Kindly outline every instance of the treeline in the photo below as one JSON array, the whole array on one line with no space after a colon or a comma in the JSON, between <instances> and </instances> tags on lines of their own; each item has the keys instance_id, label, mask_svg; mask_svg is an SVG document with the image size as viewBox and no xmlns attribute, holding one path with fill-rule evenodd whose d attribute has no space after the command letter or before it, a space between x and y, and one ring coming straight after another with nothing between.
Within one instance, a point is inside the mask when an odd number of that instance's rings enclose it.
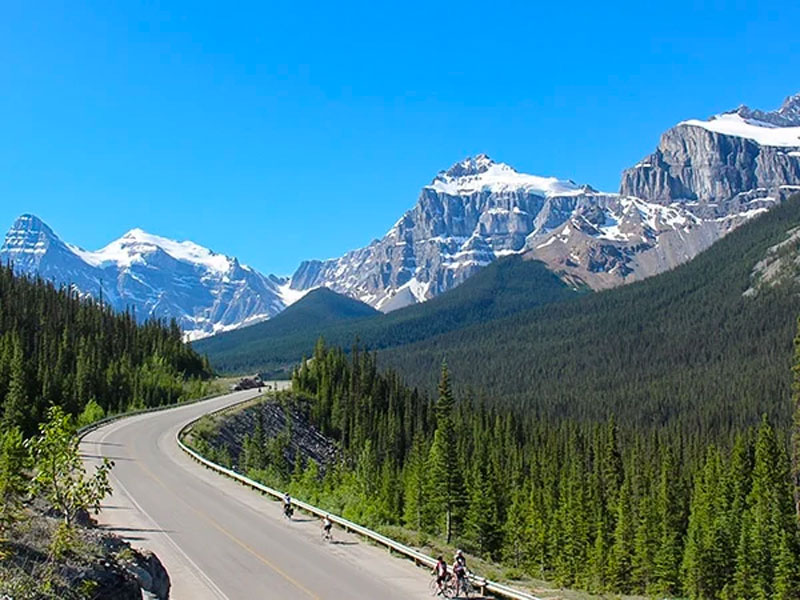
<instances>
[{"instance_id":1,"label":"treeline","mask_svg":"<svg viewBox=\"0 0 800 600\"><path fill-rule=\"evenodd\" d=\"M97 416L124 411L131 408L159 406L202 392L203 380L212 374L208 362L183 343L178 325L154 321L138 324L132 314L120 314L91 299L81 297L69 288L56 289L51 283L15 276L10 266L0 266L0 414L4 428L19 426L25 435L33 434L51 406L61 407L66 413L75 416L88 408Z\"/></svg>"},{"instance_id":2,"label":"treeline","mask_svg":"<svg viewBox=\"0 0 800 600\"><path fill-rule=\"evenodd\" d=\"M384 314L380 314L356 300L338 295L324 288L310 293L282 313L262 323L209 337L194 343L195 349L208 354L215 368L225 372L243 372L259 370L263 373L291 373L301 355L310 353L321 333L333 345L348 347L356 337L373 350L406 345L478 323L483 323L544 305L576 298L587 291L574 291L538 261L526 260L519 256L504 257L480 270L460 285L433 299Z\"/></svg>"},{"instance_id":3,"label":"treeline","mask_svg":"<svg viewBox=\"0 0 800 600\"><path fill-rule=\"evenodd\" d=\"M759 281L752 275L754 266L766 256L769 248L786 240L789 232L800 224L800 196L795 196L749 223L741 226L685 265L646 280L564 302L558 302L393 349L380 350L380 364L398 370L408 383L430 392L435 389L437 368L445 358L459 393L484 394L490 401L521 408L545 420L571 418L595 423L613 412L622 421L645 427L668 424L690 413L697 422L691 426L731 432L758 423L763 412L775 423L789 420L785 398L789 396L792 346L800 289L797 276L790 268L772 285L761 285L754 296L743 293Z\"/></svg>"},{"instance_id":4,"label":"treeline","mask_svg":"<svg viewBox=\"0 0 800 600\"><path fill-rule=\"evenodd\" d=\"M705 599L800 599L800 538L792 497L788 445L789 424L771 425L765 416L754 428L708 431L689 413L669 426L640 427L632 421L589 423L573 419L543 421L529 414L467 398L455 402L447 369L443 368L436 402L403 386L396 374L378 371L374 355L355 349L348 355L319 343L311 357L293 375L294 400L307 409L310 421L340 444L341 459L321 472L316 462L286 464L279 442L251 436L234 462L249 474L352 519L370 525L399 525L446 541L539 578L590 590Z\"/></svg>"}]
</instances>

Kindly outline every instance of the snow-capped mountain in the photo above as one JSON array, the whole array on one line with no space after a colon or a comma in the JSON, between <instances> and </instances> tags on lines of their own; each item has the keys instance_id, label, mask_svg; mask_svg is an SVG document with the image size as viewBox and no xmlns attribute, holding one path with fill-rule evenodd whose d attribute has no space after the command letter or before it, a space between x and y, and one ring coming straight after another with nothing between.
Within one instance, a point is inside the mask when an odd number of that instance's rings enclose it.
<instances>
[{"instance_id":1,"label":"snow-capped mountain","mask_svg":"<svg viewBox=\"0 0 800 600\"><path fill-rule=\"evenodd\" d=\"M264 275L238 262L190 242L176 242L135 229L94 253L63 242L38 218L23 214L9 232L0 251L0 262L13 262L17 270L75 286L83 293L99 296L118 309L132 308L140 319L151 317L176 318L189 337L195 339L269 318L310 289L325 286L386 311L429 299L461 283L480 268L507 254L519 254L542 261L569 283L601 289L651 276L689 260L734 228L800 189L800 97L798 93L773 112L744 107L703 120L685 120L663 134L656 151L623 173L619 193L605 193L572 181L522 173L485 155L468 158L437 174L421 191L417 201L382 238L335 259L303 261L290 280Z\"/></svg>"},{"instance_id":2,"label":"snow-capped mountain","mask_svg":"<svg viewBox=\"0 0 800 600\"><path fill-rule=\"evenodd\" d=\"M17 272L37 275L61 285L72 285L81 293L99 298L119 310L131 309L140 320L153 317L170 319L174 317L189 339L194 339L264 320L281 311L299 295L289 289L285 279L264 275L231 257L215 253L190 241L178 242L134 229L97 251L91 252L64 242L41 220L31 215L21 215L10 229L0 250L0 262L13 264Z\"/></svg>"},{"instance_id":3,"label":"snow-capped mountain","mask_svg":"<svg viewBox=\"0 0 800 600\"><path fill-rule=\"evenodd\" d=\"M601 289L633 281L670 269L698 254L732 229L800 189L800 94L788 98L779 110L767 112L742 107L704 121L688 120L665 132L655 153L624 172L619 194L597 192L589 186L570 181L521 173L484 155L466 159L439 173L422 191L417 202L381 239L336 259L303 261L291 280L291 288L300 291L323 285L354 297L384 311L423 301L459 284L478 269L503 255L518 253L541 260L570 283Z\"/></svg>"},{"instance_id":4,"label":"snow-capped mountain","mask_svg":"<svg viewBox=\"0 0 800 600\"><path fill-rule=\"evenodd\" d=\"M621 184L621 193L662 203L679 202L707 215L726 216L761 198L769 202L779 201L799 189L800 181L800 94L788 97L780 109L768 112L741 107L734 111L713 116L707 120L686 120L664 133L655 152L624 172Z\"/></svg>"}]
</instances>

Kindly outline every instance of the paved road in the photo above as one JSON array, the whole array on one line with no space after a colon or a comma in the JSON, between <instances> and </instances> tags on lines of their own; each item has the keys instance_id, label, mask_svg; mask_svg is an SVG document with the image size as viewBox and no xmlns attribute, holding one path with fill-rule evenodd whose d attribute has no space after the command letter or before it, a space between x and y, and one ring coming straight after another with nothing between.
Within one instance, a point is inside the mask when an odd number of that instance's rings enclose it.
<instances>
[{"instance_id":1,"label":"paved road","mask_svg":"<svg viewBox=\"0 0 800 600\"><path fill-rule=\"evenodd\" d=\"M112 423L87 435L80 446L88 463L106 455L117 463L112 473L113 495L106 500L99 518L100 523L138 546L153 550L167 567L172 581L172 597L178 600L229 599L365 599L380 600L427 598L428 575L408 561L391 557L386 551L335 530L336 544L321 543L319 522L300 514L292 523L282 518L280 504L200 466L186 456L175 444L175 434L185 423L202 414L255 395L251 390L161 412L136 416Z\"/></svg>"}]
</instances>

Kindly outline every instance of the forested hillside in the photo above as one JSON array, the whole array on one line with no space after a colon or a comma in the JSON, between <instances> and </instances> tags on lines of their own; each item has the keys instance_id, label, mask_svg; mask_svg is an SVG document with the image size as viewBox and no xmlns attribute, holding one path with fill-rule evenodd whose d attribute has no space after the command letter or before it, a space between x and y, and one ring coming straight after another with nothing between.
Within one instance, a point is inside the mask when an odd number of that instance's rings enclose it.
<instances>
[{"instance_id":1,"label":"forested hillside","mask_svg":"<svg viewBox=\"0 0 800 600\"><path fill-rule=\"evenodd\" d=\"M83 299L67 288L56 289L51 283L15 276L8 266L0 269L0 411L4 429L18 425L26 435L32 434L50 406L61 406L68 414L79 415L91 401L106 414L123 411L130 408L160 406L201 391L201 380L211 375L208 363L183 342L177 325L153 321L138 326L132 314L119 314L91 299Z\"/></svg>"},{"instance_id":2,"label":"forested hillside","mask_svg":"<svg viewBox=\"0 0 800 600\"><path fill-rule=\"evenodd\" d=\"M333 344L349 347L355 339L373 349L401 346L471 325L503 317L541 305L570 299L583 293L568 286L541 263L516 256L502 259L482 269L461 285L429 301L385 314L367 312L368 306L324 289L312 292L282 313L265 322L198 341L193 345L197 350L208 355L215 369L230 372L249 372L256 369L271 374L283 372L288 375L303 355L309 355L320 335Z\"/></svg>"},{"instance_id":3,"label":"forested hillside","mask_svg":"<svg viewBox=\"0 0 800 600\"><path fill-rule=\"evenodd\" d=\"M293 395L283 399L306 413L311 423L341 446L338 463L323 470L312 460L289 462L283 448L292 432L270 439L259 426L246 438L240 456L223 455L251 476L359 522L375 526L400 526L418 533L420 543L432 537L539 578L590 590L648 594L656 597L797 599L800 591L800 538L792 497L788 445L789 421L772 423L765 417L754 425L725 431L706 429L694 412L674 414L675 426L638 427L631 419L590 422L569 418L541 420L534 413L453 396L446 368L442 368L436 402L403 386L395 373L378 371L374 356L356 350L349 356L318 344L312 359L293 374ZM789 406L788 396L775 401Z\"/></svg>"},{"instance_id":4,"label":"forested hillside","mask_svg":"<svg viewBox=\"0 0 800 600\"><path fill-rule=\"evenodd\" d=\"M555 303L380 353L378 363L398 369L409 383L430 391L435 387L437 367L446 359L459 389L492 401L523 408L530 414L549 420L567 417L593 422L614 414L621 421L647 426L671 423L688 414L703 428L728 430L757 423L763 412L774 422L785 422L788 416L785 400L790 390L789 366L795 321L800 311L800 290L797 273L787 273L775 287L763 286L756 295L742 295L752 284L751 271L772 246L787 239L788 231L800 225L800 197L795 197L728 235L688 264L645 281L561 303Z\"/></svg>"}]
</instances>

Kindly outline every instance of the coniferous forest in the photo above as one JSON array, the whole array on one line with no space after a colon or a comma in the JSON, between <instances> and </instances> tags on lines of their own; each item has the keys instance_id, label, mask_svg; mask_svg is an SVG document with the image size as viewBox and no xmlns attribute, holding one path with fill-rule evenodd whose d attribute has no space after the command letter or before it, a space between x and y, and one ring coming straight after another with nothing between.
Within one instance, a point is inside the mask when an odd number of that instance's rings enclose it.
<instances>
[{"instance_id":1,"label":"coniferous forest","mask_svg":"<svg viewBox=\"0 0 800 600\"><path fill-rule=\"evenodd\" d=\"M78 416L87 408L95 417L124 411L129 409L159 406L202 393L203 383L211 374L207 361L183 343L178 325L154 321L138 324L131 313L119 314L95 300L79 297L77 293L67 288L58 289L48 282L15 276L10 267L0 265L0 413L4 429L19 426L26 436L34 433L38 424L43 421L50 406L60 406L67 414Z\"/></svg>"},{"instance_id":2,"label":"coniferous forest","mask_svg":"<svg viewBox=\"0 0 800 600\"><path fill-rule=\"evenodd\" d=\"M504 408L469 397L454 398L447 368L443 366L436 400L405 387L396 373L378 370L375 355L355 349L348 354L319 342L312 357L293 373L293 394L287 400L306 412L308 420L340 445L341 453L335 464L324 466L309 460L288 465L279 447L288 437L266 440L261 427L245 438L240 455L228 460L257 479L286 488L302 498L370 526L395 525L457 544L475 554L536 577L583 589L698 599L800 599L800 541L791 480L789 424L770 422L766 416L751 426L713 430L703 427L693 413L675 414L671 424L642 427L636 419L592 423L572 418L542 418L523 410Z\"/></svg>"}]
</instances>

